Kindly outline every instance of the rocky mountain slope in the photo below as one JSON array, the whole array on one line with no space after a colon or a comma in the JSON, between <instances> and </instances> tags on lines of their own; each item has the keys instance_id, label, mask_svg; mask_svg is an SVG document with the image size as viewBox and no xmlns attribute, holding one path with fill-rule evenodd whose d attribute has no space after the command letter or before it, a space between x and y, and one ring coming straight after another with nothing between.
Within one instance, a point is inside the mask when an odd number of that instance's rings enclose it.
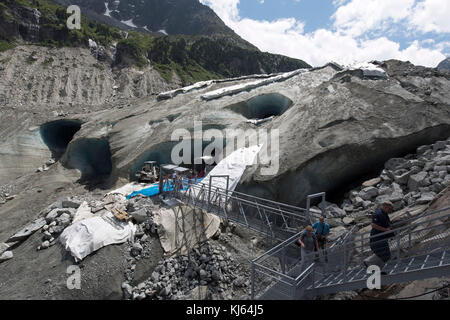
<instances>
[{"instance_id":1,"label":"rocky mountain slope","mask_svg":"<svg viewBox=\"0 0 450 320\"><path fill-rule=\"evenodd\" d=\"M120 1L108 0L77 0L73 1L63 0L56 0L60 4L66 6L73 4L79 5L87 16L91 16L95 20L114 25L121 21L120 29L129 30L136 30L173 35L181 34L186 35L199 35L217 38L230 42L247 49L256 49L255 47L238 36L235 32L225 25L223 21L208 7L202 4L197 0L180 0L176 1L162 0L148 0L144 1L132 0L124 0Z\"/></svg>"},{"instance_id":2,"label":"rocky mountain slope","mask_svg":"<svg viewBox=\"0 0 450 320\"><path fill-rule=\"evenodd\" d=\"M444 60L440 63L439 64L437 67L438 70L441 71L450 71L450 57Z\"/></svg>"},{"instance_id":3,"label":"rocky mountain slope","mask_svg":"<svg viewBox=\"0 0 450 320\"><path fill-rule=\"evenodd\" d=\"M0 51L9 49L20 43L30 43L52 47L73 47L90 48L98 60L105 62L118 69L135 66L141 69L150 66L154 67L168 83L177 83L178 78L185 85L198 81L224 77L248 75L258 73L284 72L310 66L303 61L282 56L263 53L249 45L244 45L232 40L236 35L226 33L220 37L214 32L210 35L205 35L200 31L195 35L159 36L137 31L126 32L94 20L83 18L80 30L69 30L66 26L66 21L68 17L65 7L60 6L49 0L8 0L0 5ZM167 8L157 6L159 15L164 15ZM191 21L186 15L180 23Z\"/></svg>"}]
</instances>

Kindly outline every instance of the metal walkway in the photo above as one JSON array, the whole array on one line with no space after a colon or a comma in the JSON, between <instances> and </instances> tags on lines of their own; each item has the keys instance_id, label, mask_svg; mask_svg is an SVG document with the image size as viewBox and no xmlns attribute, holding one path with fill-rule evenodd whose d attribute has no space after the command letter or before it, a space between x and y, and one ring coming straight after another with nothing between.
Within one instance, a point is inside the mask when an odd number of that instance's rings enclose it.
<instances>
[{"instance_id":1,"label":"metal walkway","mask_svg":"<svg viewBox=\"0 0 450 320\"><path fill-rule=\"evenodd\" d=\"M191 184L184 182L180 182L177 187L172 192L172 196L184 203L218 216L222 218L262 234L270 238L277 240L282 241L291 236L310 223L313 219L317 219L319 214L308 209L300 208L284 204L238 192L211 186L211 184ZM325 201L325 193L308 197L308 205L311 199L318 197Z\"/></svg>"},{"instance_id":2,"label":"metal walkway","mask_svg":"<svg viewBox=\"0 0 450 320\"><path fill-rule=\"evenodd\" d=\"M292 250L296 237L287 240L261 257L252 262L252 299L310 299L320 295L367 288L367 280L372 275L367 273L367 269L362 262L372 254L370 243L370 232L355 234L352 229L344 238L340 240L327 250L328 263L325 263L323 254L318 261L305 266L303 271L299 264L300 258L296 261L285 259L279 259L280 255L287 255ZM391 258L382 268L381 285L385 285L450 275L450 207L441 210L428 213L402 222L404 226L394 230L394 235L389 232L378 235L372 239L376 243L389 242ZM390 236L389 240L383 239L377 240L386 236Z\"/></svg>"},{"instance_id":3,"label":"metal walkway","mask_svg":"<svg viewBox=\"0 0 450 320\"><path fill-rule=\"evenodd\" d=\"M310 210L310 203L313 198L320 198L325 202L325 193L308 196L306 209L300 208L237 192L231 192L226 188L211 187L212 176L209 184L190 184L180 180L171 195L183 203L208 212L282 242L252 262L252 299L282 300L295 299L310 299L320 295L367 288L367 279L372 275L367 273L367 268L363 263L372 253L371 244L389 243L390 259L386 264L382 263L381 285L405 282L441 276L450 275L450 207L411 218L403 220L400 227L386 233L371 237L370 232L356 233L354 228L336 240L326 252L326 259L323 251L319 257L300 257L301 250L296 243L304 226L319 218L319 213Z\"/></svg>"}]
</instances>

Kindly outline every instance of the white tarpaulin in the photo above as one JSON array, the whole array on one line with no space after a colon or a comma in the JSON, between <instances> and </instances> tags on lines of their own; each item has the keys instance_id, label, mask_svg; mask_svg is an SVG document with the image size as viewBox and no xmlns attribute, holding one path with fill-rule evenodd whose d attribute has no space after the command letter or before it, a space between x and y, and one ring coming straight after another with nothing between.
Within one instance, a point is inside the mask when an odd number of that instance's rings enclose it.
<instances>
[{"instance_id":1,"label":"white tarpaulin","mask_svg":"<svg viewBox=\"0 0 450 320\"><path fill-rule=\"evenodd\" d=\"M77 210L74 216L72 223L73 224L80 221L90 218L95 217L95 215L91 212L91 208L90 207L86 201L84 201Z\"/></svg>"},{"instance_id":2,"label":"white tarpaulin","mask_svg":"<svg viewBox=\"0 0 450 320\"><path fill-rule=\"evenodd\" d=\"M238 184L247 167L254 165L257 159L257 156L263 145L256 145L248 148L242 148L235 151L221 161L219 163L204 179L200 184L209 185L211 176L229 176L229 180L228 191L234 191ZM227 179L218 177L212 179L211 186L212 187L227 189Z\"/></svg>"},{"instance_id":3,"label":"white tarpaulin","mask_svg":"<svg viewBox=\"0 0 450 320\"><path fill-rule=\"evenodd\" d=\"M90 254L107 245L124 243L128 240L133 241L136 228L131 222L120 222L114 217L112 213L108 213L102 217L95 217L82 220L66 228L60 237L60 241L66 250L70 251L73 257L78 261L80 261Z\"/></svg>"},{"instance_id":4,"label":"white tarpaulin","mask_svg":"<svg viewBox=\"0 0 450 320\"><path fill-rule=\"evenodd\" d=\"M186 206L179 206L169 209L162 209L154 213L154 221L158 227L157 229L162 248L166 254L175 254L178 250L182 254L186 253L188 248L193 248L197 244L205 241L213 236L218 230L220 226L220 218L211 214Z\"/></svg>"}]
</instances>

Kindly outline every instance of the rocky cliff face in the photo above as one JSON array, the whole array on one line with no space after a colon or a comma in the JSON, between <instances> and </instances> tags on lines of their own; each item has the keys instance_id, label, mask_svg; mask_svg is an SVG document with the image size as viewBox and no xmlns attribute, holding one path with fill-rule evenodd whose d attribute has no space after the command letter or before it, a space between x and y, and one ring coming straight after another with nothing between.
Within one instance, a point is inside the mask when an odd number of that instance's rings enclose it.
<instances>
[{"instance_id":1,"label":"rocky cliff face","mask_svg":"<svg viewBox=\"0 0 450 320\"><path fill-rule=\"evenodd\" d=\"M303 61L269 53L263 53L238 37L233 31L226 27L210 9L201 5L196 1L186 0L188 9L176 2L158 1L132 4L134 7L122 3L127 8L134 8L126 14L136 15L141 12L156 14L160 18L166 16L172 18L163 20L171 25L169 20L176 16L175 21L180 25L179 30L174 27L174 33L182 33L186 35L162 36L154 35L141 28L139 32L126 32L102 23L98 14L91 19L82 19L81 30L69 30L65 27L68 16L65 7L57 5L50 0L25 1L9 0L4 4L0 3L0 50L4 50L18 43L26 42L51 47L69 47L90 48L97 59L120 69L135 66L143 70L152 65L168 83L178 84L178 80L185 85L198 81L224 77L232 77L260 73L284 72L311 66ZM79 4L87 7L82 13L94 12L98 9L95 2L86 2L80 1ZM139 11L135 6L150 5L154 9ZM188 27L191 22L207 28L203 30ZM210 26L219 24L221 28L214 28ZM211 13L213 22L209 22Z\"/></svg>"},{"instance_id":2,"label":"rocky cliff face","mask_svg":"<svg viewBox=\"0 0 450 320\"><path fill-rule=\"evenodd\" d=\"M448 59L443 60L437 67L438 70L441 71L450 71L450 58L446 58Z\"/></svg>"},{"instance_id":3,"label":"rocky cliff face","mask_svg":"<svg viewBox=\"0 0 450 320\"><path fill-rule=\"evenodd\" d=\"M61 0L57 0L57 2L63 5L75 4L80 6L86 15L90 15L96 20L102 19L102 22L115 25L119 22L126 22L121 24L121 28L128 30L138 30L155 33L174 35L178 34L189 35L200 35L223 39L241 47L249 49L255 49L257 48L241 38L232 30L208 7L202 4L197 0L179 0L175 1L163 0L148 0L144 1L132 0L124 0L120 1L108 0L77 0L73 1Z\"/></svg>"}]
</instances>

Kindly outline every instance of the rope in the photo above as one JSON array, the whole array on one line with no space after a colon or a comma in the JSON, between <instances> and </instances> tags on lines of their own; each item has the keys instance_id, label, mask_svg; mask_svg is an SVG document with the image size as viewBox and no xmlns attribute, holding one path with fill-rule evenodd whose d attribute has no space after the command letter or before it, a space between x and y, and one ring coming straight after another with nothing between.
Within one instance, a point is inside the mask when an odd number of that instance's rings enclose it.
<instances>
[{"instance_id":1,"label":"rope","mask_svg":"<svg viewBox=\"0 0 450 320\"><path fill-rule=\"evenodd\" d=\"M450 284L447 284L447 285L437 289L424 293L419 295L407 297L400 298L394 299L389 299L392 300L405 300L419 297L427 295L443 289L450 287Z\"/></svg>"},{"instance_id":2,"label":"rope","mask_svg":"<svg viewBox=\"0 0 450 320\"><path fill-rule=\"evenodd\" d=\"M406 300L416 298L430 294L441 290L446 288L450 287L450 284L448 284L444 286L433 290L425 293L413 296L399 298L389 299L383 299L369 296L361 294L359 295L363 297L375 300Z\"/></svg>"}]
</instances>

